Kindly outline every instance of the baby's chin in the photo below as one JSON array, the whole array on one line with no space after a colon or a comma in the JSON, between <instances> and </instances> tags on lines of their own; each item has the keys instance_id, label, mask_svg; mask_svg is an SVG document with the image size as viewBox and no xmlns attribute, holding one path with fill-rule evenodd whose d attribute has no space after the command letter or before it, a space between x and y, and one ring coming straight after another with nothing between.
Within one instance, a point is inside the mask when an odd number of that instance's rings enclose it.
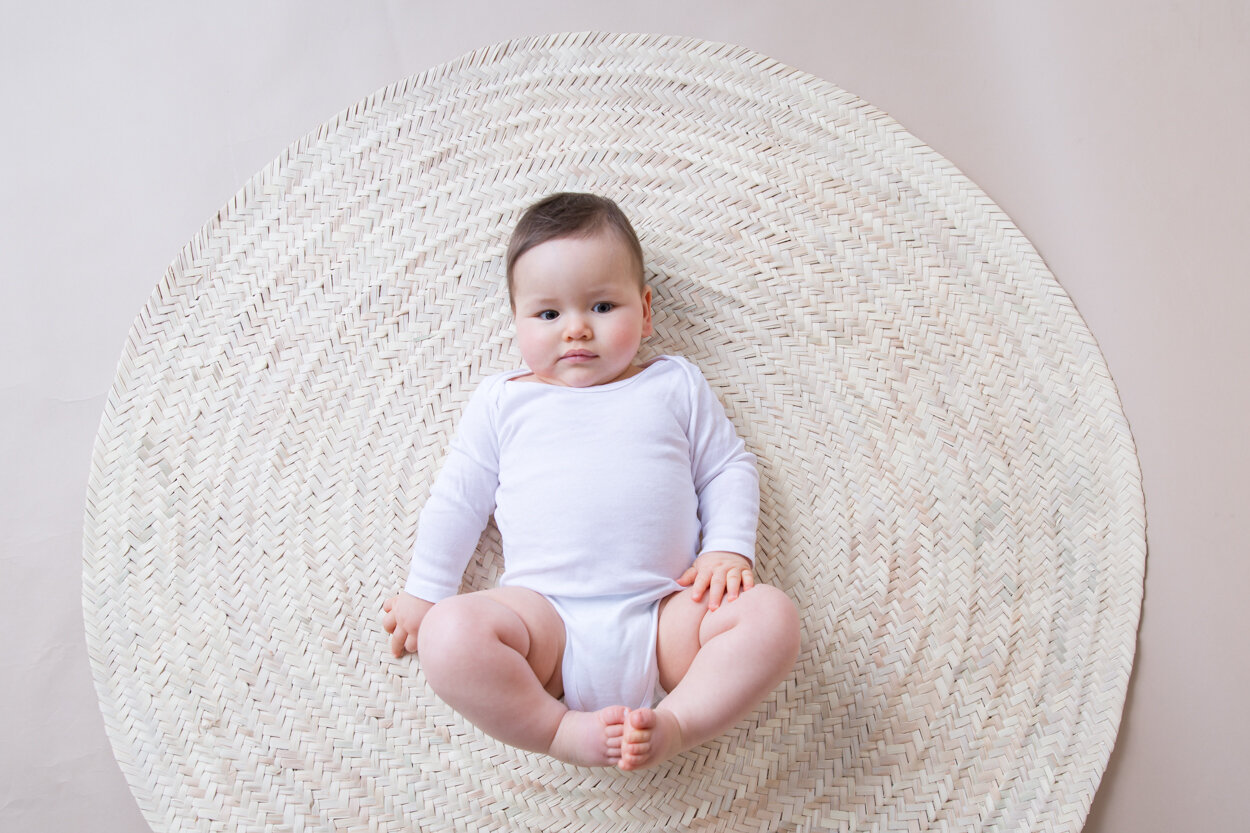
<instances>
[{"instance_id":1,"label":"baby's chin","mask_svg":"<svg viewBox=\"0 0 1250 833\"><path fill-rule=\"evenodd\" d=\"M598 359L591 360L562 360L553 368L540 371L531 370L528 376L519 377L518 381L529 381L562 387L583 388L603 386L627 379L637 374L643 368L630 364L621 369L603 367Z\"/></svg>"}]
</instances>

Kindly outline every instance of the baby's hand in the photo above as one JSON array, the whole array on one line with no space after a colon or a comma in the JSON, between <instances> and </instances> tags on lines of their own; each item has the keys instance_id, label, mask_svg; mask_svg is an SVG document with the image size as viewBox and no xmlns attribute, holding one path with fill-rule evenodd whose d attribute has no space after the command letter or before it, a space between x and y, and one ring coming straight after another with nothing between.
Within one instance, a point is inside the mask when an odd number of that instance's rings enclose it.
<instances>
[{"instance_id":1,"label":"baby's hand","mask_svg":"<svg viewBox=\"0 0 1250 833\"><path fill-rule=\"evenodd\" d=\"M755 585L750 560L741 555L728 552L706 552L699 556L688 570L677 580L679 584L693 589L692 599L696 602L703 600L704 592L708 593L708 610L717 610L722 600L731 601L737 599L741 591L746 591Z\"/></svg>"},{"instance_id":2,"label":"baby's hand","mask_svg":"<svg viewBox=\"0 0 1250 833\"><path fill-rule=\"evenodd\" d=\"M398 658L403 656L405 652L416 654L418 645L417 636L421 622L427 612L433 607L433 603L415 597L402 591L398 596L388 599L383 606L384 614L382 618L383 626L387 633L392 635L390 642L393 655Z\"/></svg>"}]
</instances>

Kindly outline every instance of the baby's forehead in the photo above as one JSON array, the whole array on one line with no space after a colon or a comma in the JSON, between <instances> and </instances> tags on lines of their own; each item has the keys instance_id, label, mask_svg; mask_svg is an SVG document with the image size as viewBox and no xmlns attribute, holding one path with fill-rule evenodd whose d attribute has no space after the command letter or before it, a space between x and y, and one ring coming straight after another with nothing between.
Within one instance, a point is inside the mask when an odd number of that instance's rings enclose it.
<instances>
[{"instance_id":1,"label":"baby's forehead","mask_svg":"<svg viewBox=\"0 0 1250 833\"><path fill-rule=\"evenodd\" d=\"M518 258L518 265L530 255L541 249L546 250L542 253L549 257L554 256L562 247L558 244L577 243L586 243L605 247L601 255L606 258L617 256L624 256L631 262L632 270L636 272L640 288L645 284L644 264L640 261L637 253L624 236L609 226L587 232L573 232L552 237L534 245ZM514 268L513 280L517 280L517 275L526 270Z\"/></svg>"},{"instance_id":2,"label":"baby's forehead","mask_svg":"<svg viewBox=\"0 0 1250 833\"><path fill-rule=\"evenodd\" d=\"M602 244L633 255L633 250L629 242L622 233L610 225L605 224L583 230L570 232L554 236L540 244L565 240L584 240Z\"/></svg>"}]
</instances>

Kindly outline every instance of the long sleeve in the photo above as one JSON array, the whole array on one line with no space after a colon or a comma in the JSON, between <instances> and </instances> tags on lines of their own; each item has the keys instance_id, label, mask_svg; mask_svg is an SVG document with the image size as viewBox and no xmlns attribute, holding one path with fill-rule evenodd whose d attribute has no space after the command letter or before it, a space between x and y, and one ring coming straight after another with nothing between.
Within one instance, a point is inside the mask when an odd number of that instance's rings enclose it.
<instances>
[{"instance_id":1,"label":"long sleeve","mask_svg":"<svg viewBox=\"0 0 1250 833\"><path fill-rule=\"evenodd\" d=\"M691 378L692 397L690 422L687 431L691 443L692 473L697 494L702 538L699 552L724 551L738 553L754 561L759 505L759 487L755 456L748 451L706 380L694 365L683 362Z\"/></svg>"},{"instance_id":2,"label":"long sleeve","mask_svg":"<svg viewBox=\"0 0 1250 833\"><path fill-rule=\"evenodd\" d=\"M457 594L464 571L495 505L499 465L498 447L493 425L492 402L499 379L492 377L479 386L467 405L446 459L419 517L417 536L405 592L428 601L437 602Z\"/></svg>"}]
</instances>

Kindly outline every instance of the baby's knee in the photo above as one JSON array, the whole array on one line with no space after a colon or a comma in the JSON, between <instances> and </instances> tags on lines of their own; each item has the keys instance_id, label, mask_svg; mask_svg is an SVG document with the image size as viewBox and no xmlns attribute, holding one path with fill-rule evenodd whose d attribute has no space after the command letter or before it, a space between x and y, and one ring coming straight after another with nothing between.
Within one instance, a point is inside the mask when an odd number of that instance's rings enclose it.
<instances>
[{"instance_id":1,"label":"baby's knee","mask_svg":"<svg viewBox=\"0 0 1250 833\"><path fill-rule=\"evenodd\" d=\"M799 650L800 634L800 619L797 607L787 594L771 585L760 584L741 596L739 600L750 599L752 606L752 627L766 637L779 653L787 653L797 656Z\"/></svg>"},{"instance_id":2,"label":"baby's knee","mask_svg":"<svg viewBox=\"0 0 1250 833\"><path fill-rule=\"evenodd\" d=\"M484 640L495 638L478 604L470 596L455 596L438 603L427 612L418 632L418 655L423 670L432 685L449 676L453 677L463 672L465 663L471 663L478 653Z\"/></svg>"}]
</instances>

